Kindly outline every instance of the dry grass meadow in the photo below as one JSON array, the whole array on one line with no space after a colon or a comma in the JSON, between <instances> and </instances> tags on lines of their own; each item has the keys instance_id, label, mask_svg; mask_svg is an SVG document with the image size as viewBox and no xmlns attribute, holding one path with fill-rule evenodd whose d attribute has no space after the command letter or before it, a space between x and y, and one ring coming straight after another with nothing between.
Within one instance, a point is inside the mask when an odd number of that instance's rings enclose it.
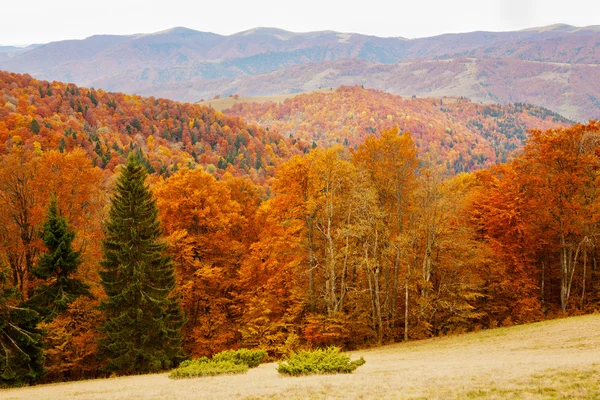
<instances>
[{"instance_id":1,"label":"dry grass meadow","mask_svg":"<svg viewBox=\"0 0 600 400\"><path fill-rule=\"evenodd\" d=\"M265 96L239 96L237 99L233 97L227 97L216 99L212 99L199 102L197 104L211 107L218 111L221 111L230 108L234 105L240 103L263 103L268 102L283 103L287 98L292 98L300 94L305 94L308 92L300 92L300 93ZM331 93L335 91L335 89L328 88L326 89L320 89L309 92Z\"/></svg>"},{"instance_id":2,"label":"dry grass meadow","mask_svg":"<svg viewBox=\"0 0 600 400\"><path fill-rule=\"evenodd\" d=\"M353 352L352 358L363 356L367 363L352 374L302 377L284 377L276 373L276 363L264 364L246 374L173 381L163 374L116 378L47 385L18 389L0 390L0 399L285 399L561 399L600 399L600 315L589 315L507 328L501 328L455 336L418 341Z\"/></svg>"}]
</instances>

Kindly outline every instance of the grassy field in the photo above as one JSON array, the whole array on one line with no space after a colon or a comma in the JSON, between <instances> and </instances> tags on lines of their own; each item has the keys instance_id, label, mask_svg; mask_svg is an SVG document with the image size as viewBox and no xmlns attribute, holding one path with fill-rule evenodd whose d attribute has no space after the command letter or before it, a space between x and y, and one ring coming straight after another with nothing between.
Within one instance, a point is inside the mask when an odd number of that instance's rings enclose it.
<instances>
[{"instance_id":1,"label":"grassy field","mask_svg":"<svg viewBox=\"0 0 600 400\"><path fill-rule=\"evenodd\" d=\"M235 104L240 103L260 103L269 102L282 103L285 99L294 97L300 94L304 94L304 92L301 93L273 95L269 96L239 96L239 98L229 97L223 97L225 98L207 100L196 103L200 105L210 106L216 110L221 111L231 107ZM330 93L335 91L335 89L323 89L315 90L315 92L326 93Z\"/></svg>"},{"instance_id":2,"label":"grassy field","mask_svg":"<svg viewBox=\"0 0 600 400\"><path fill-rule=\"evenodd\" d=\"M363 356L367 363L350 375L340 375L297 377L285 377L278 374L274 363L261 365L245 374L183 380L171 380L164 374L117 378L47 385L18 389L0 390L0 399L264 399L547 399L600 399L600 315L589 315L508 328L501 328L456 336L418 341L353 352L352 359Z\"/></svg>"}]
</instances>

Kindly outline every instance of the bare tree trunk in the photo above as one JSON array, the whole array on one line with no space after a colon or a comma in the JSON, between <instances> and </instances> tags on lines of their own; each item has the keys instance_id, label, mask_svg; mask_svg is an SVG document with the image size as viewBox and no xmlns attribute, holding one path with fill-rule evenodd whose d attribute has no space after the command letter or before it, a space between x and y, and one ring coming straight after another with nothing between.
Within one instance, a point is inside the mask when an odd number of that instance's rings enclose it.
<instances>
[{"instance_id":1,"label":"bare tree trunk","mask_svg":"<svg viewBox=\"0 0 600 400\"><path fill-rule=\"evenodd\" d=\"M568 299L568 292L567 288L568 284L568 277L569 267L568 258L570 258L568 253L570 249L567 249L565 240L564 236L561 236L561 251L560 255L561 269L561 308L563 312L566 312L567 305Z\"/></svg>"},{"instance_id":2,"label":"bare tree trunk","mask_svg":"<svg viewBox=\"0 0 600 400\"><path fill-rule=\"evenodd\" d=\"M346 281L348 259L349 257L349 240L350 236L347 231L345 239L345 252L343 265L340 284L340 293L339 300L336 306L336 311L340 311L343 310L343 305L347 289L345 279ZM351 213L349 210L346 223L349 227Z\"/></svg>"},{"instance_id":3,"label":"bare tree trunk","mask_svg":"<svg viewBox=\"0 0 600 400\"><path fill-rule=\"evenodd\" d=\"M376 303L377 321L378 326L377 333L377 345L381 345L382 341L383 331L382 315L381 310L380 294L379 281L380 267L376 265L375 272L374 280L375 288L375 299Z\"/></svg>"},{"instance_id":4,"label":"bare tree trunk","mask_svg":"<svg viewBox=\"0 0 600 400\"><path fill-rule=\"evenodd\" d=\"M382 344L383 333L383 329L382 316L380 302L379 276L380 266L378 263L375 270L376 272L375 281L376 299L378 322L378 344ZM375 229L375 239L373 247L373 257L377 263L378 243L379 245L378 236L378 231L379 230Z\"/></svg>"},{"instance_id":5,"label":"bare tree trunk","mask_svg":"<svg viewBox=\"0 0 600 400\"><path fill-rule=\"evenodd\" d=\"M326 272L328 276L326 282L326 295L325 295L328 313L335 311L337 300L336 295L335 249L332 229L333 211L333 201L329 182L325 190L326 194L325 213L326 223L326 227L319 226L318 228L321 232L326 240L325 259Z\"/></svg>"},{"instance_id":6,"label":"bare tree trunk","mask_svg":"<svg viewBox=\"0 0 600 400\"><path fill-rule=\"evenodd\" d=\"M587 241L587 236L578 245L574 255L572 246L567 246L564 234L561 238L561 308L563 312L566 312L572 286L572 283L580 250L582 246L584 246Z\"/></svg>"},{"instance_id":7,"label":"bare tree trunk","mask_svg":"<svg viewBox=\"0 0 600 400\"><path fill-rule=\"evenodd\" d=\"M377 325L376 331L377 337L377 343L381 345L382 339L382 327L383 325L382 320L381 309L380 294L379 279L380 269L378 265L373 272L373 282L371 285L371 269L369 261L368 243L366 241L363 245L365 254L365 263L368 275L369 275L369 285L371 290L372 301L374 305L374 319Z\"/></svg>"},{"instance_id":8,"label":"bare tree trunk","mask_svg":"<svg viewBox=\"0 0 600 400\"><path fill-rule=\"evenodd\" d=\"M331 220L329 217L328 222L327 232L328 252L328 259L327 264L329 272L329 288L328 311L330 312L335 310L336 298L336 282L335 259L335 253L333 239L331 233Z\"/></svg>"},{"instance_id":9,"label":"bare tree trunk","mask_svg":"<svg viewBox=\"0 0 600 400\"><path fill-rule=\"evenodd\" d=\"M398 292L398 279L400 259L400 247L398 243L396 250L396 257L394 262L393 279L392 295L391 314L391 321L390 328L394 329L396 323L397 313L397 305L396 307Z\"/></svg>"},{"instance_id":10,"label":"bare tree trunk","mask_svg":"<svg viewBox=\"0 0 600 400\"><path fill-rule=\"evenodd\" d=\"M397 307L396 305L398 294L399 279L398 278L401 259L402 244L402 240L401 240L404 229L404 199L405 201L404 185L401 185L396 191L396 226L398 238L395 246L396 248L396 255L394 263L393 292L392 290L392 323L391 328L395 327L397 316Z\"/></svg>"},{"instance_id":11,"label":"bare tree trunk","mask_svg":"<svg viewBox=\"0 0 600 400\"><path fill-rule=\"evenodd\" d=\"M374 291L371 273L368 262L369 261L365 258L367 273L370 300L371 304L372 312L372 320L373 330L376 331L377 329L377 316L376 311ZM365 250L365 254L367 257L367 253Z\"/></svg>"},{"instance_id":12,"label":"bare tree trunk","mask_svg":"<svg viewBox=\"0 0 600 400\"><path fill-rule=\"evenodd\" d=\"M583 310L586 287L586 276L587 270L586 272L587 266L587 250L584 249L583 258L583 269L582 288L581 303L581 307Z\"/></svg>"},{"instance_id":13,"label":"bare tree trunk","mask_svg":"<svg viewBox=\"0 0 600 400\"><path fill-rule=\"evenodd\" d=\"M597 255L596 253L597 251L595 243L593 246L593 259L592 268L592 272L597 272Z\"/></svg>"},{"instance_id":14,"label":"bare tree trunk","mask_svg":"<svg viewBox=\"0 0 600 400\"><path fill-rule=\"evenodd\" d=\"M422 276L424 281L426 285L430 283L432 270L431 244L429 243L429 239L427 239L427 244L423 260ZM421 291L422 297L427 297L429 294L429 290L427 286L424 286Z\"/></svg>"},{"instance_id":15,"label":"bare tree trunk","mask_svg":"<svg viewBox=\"0 0 600 400\"><path fill-rule=\"evenodd\" d=\"M385 285L384 288L385 301L384 302L384 313L388 319L391 317L391 296L392 288L391 279L392 281L391 273L391 269L392 269L391 265L387 265L387 259L384 263L383 259L378 265L383 271Z\"/></svg>"},{"instance_id":16,"label":"bare tree trunk","mask_svg":"<svg viewBox=\"0 0 600 400\"><path fill-rule=\"evenodd\" d=\"M409 299L409 287L410 267L410 263L407 263L407 273L405 281L405 305L404 326L404 341L408 340L408 321Z\"/></svg>"},{"instance_id":17,"label":"bare tree trunk","mask_svg":"<svg viewBox=\"0 0 600 400\"><path fill-rule=\"evenodd\" d=\"M542 260L542 269L541 288L541 302L543 306L545 302L545 264Z\"/></svg>"},{"instance_id":18,"label":"bare tree trunk","mask_svg":"<svg viewBox=\"0 0 600 400\"><path fill-rule=\"evenodd\" d=\"M308 305L309 311L314 312L315 310L315 288L314 277L316 266L316 259L314 249L314 223L312 222L308 224L308 235L309 257L309 298Z\"/></svg>"}]
</instances>

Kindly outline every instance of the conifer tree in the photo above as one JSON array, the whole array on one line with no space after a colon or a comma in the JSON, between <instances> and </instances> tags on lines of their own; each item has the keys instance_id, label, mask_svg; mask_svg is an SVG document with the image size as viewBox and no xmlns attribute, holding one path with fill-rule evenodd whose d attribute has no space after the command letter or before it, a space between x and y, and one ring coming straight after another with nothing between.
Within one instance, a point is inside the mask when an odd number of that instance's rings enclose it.
<instances>
[{"instance_id":1,"label":"conifer tree","mask_svg":"<svg viewBox=\"0 0 600 400\"><path fill-rule=\"evenodd\" d=\"M0 388L8 386L16 386L33 383L43 375L43 353L40 342L41 333L36 327L40 317L35 311L18 304L17 298L18 292L16 288L7 286L6 271L0 269Z\"/></svg>"},{"instance_id":2,"label":"conifer tree","mask_svg":"<svg viewBox=\"0 0 600 400\"><path fill-rule=\"evenodd\" d=\"M131 153L127 164L120 174L112 200L103 243L104 258L100 275L107 298L101 305L107 319L101 330L106 337L99 342L100 357L107 361L106 371L122 374L135 374L153 372L174 366L182 359L182 344L181 328L183 324L183 315L177 298L172 295L175 283L174 268L171 258L165 254L167 245L162 241L155 201L149 189L144 183L146 172Z\"/></svg>"},{"instance_id":3,"label":"conifer tree","mask_svg":"<svg viewBox=\"0 0 600 400\"><path fill-rule=\"evenodd\" d=\"M35 277L45 281L35 291L34 296L26 303L39 313L43 321L50 321L67 308L69 304L82 295L91 296L87 285L72 276L76 271L81 262L81 256L80 252L73 250L72 244L75 237L75 232L70 230L65 217L60 215L56 197L52 196L45 221L41 230L40 235L48 251L40 257L38 265L32 272Z\"/></svg>"}]
</instances>

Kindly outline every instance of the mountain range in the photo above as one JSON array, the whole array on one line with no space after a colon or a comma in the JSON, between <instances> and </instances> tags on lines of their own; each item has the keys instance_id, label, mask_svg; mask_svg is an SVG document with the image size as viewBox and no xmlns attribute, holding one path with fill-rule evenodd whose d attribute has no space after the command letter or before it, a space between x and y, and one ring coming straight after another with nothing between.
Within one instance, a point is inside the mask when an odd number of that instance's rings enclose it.
<instances>
[{"instance_id":1,"label":"mountain range","mask_svg":"<svg viewBox=\"0 0 600 400\"><path fill-rule=\"evenodd\" d=\"M68 40L22 48L0 48L0 69L29 74L40 79L67 81L81 85L190 102L219 95L265 95L302 92L327 87L358 84L404 96L428 97L447 96L465 96L476 102L491 103L525 102L545 107L578 121L600 117L600 26L578 27L561 24L512 32L477 32L442 35L420 39L384 38L359 34L328 31L295 33L273 28L258 28L227 36L179 27L156 33L121 36L115 35L96 35L83 40Z\"/></svg>"}]
</instances>

